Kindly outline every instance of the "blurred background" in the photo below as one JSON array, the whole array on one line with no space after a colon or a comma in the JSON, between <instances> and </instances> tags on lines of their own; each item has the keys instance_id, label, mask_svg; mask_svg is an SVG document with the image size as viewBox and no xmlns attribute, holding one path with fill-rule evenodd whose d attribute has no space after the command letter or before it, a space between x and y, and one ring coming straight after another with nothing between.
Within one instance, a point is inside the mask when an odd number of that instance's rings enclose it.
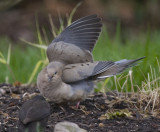
<instances>
[{"instance_id":1,"label":"blurred background","mask_svg":"<svg viewBox=\"0 0 160 132\"><path fill-rule=\"evenodd\" d=\"M95 60L114 60L114 61L125 58L130 59L146 56L146 58L138 69L133 69L134 73L135 82L140 85L150 71L152 65L155 69L155 73L159 72L158 62L160 55L159 51L160 45L160 0L0 0L0 55L1 59L0 68L0 82L2 83L6 82L13 83L17 81L21 83L36 82L36 77L39 71L44 65L39 68L38 64L39 60L43 57L42 52L38 49L28 45L23 41L21 39L31 43L42 44L48 45L54 38L53 32L54 26L58 34L58 28L66 27L68 18L71 13L80 1L81 2L73 16L72 21L84 16L92 14L96 14L101 17L104 25L103 31L93 52L94 54ZM3 58L7 62L5 63L1 62ZM9 44L11 44L11 48L9 48ZM35 71L36 66L38 67ZM111 81L110 85L112 85Z\"/></svg>"},{"instance_id":2,"label":"blurred background","mask_svg":"<svg viewBox=\"0 0 160 132\"><path fill-rule=\"evenodd\" d=\"M97 14L102 17L103 21L107 28L109 34L114 35L116 29L117 21L121 21L122 34L125 40L125 36L137 34L146 32L148 27L152 30L160 30L160 0L120 0L122 1L116 0L0 0L0 37L5 36L14 41L20 39L18 38L23 38L29 41L34 41L36 37L35 34L36 30L35 26L35 15L37 15L40 26L44 26L50 30L50 27L48 15L51 14L55 25L59 27L59 16L60 14L65 21L65 16L70 13L77 4L77 3L82 2L81 6L77 10L72 20L91 14Z\"/></svg>"},{"instance_id":3,"label":"blurred background","mask_svg":"<svg viewBox=\"0 0 160 132\"><path fill-rule=\"evenodd\" d=\"M127 35L138 34L146 31L148 26L153 30L160 28L160 1L156 0L120 0L122 1L116 0L83 0L85 1L79 0L13 0L0 0L0 36L6 36L10 39L14 41L19 39L20 37L25 39L31 41L35 40L35 16L37 14L40 26L47 26L48 29L50 29L49 24L48 14L51 14L54 22L58 26L59 22L58 15L61 15L63 18L72 11L75 6L78 2L82 1L81 5L74 16L74 20L75 19L91 14L97 14L103 18L103 22L107 25L108 31L111 35L115 33L117 21L120 21L123 29L122 31L123 35Z\"/></svg>"}]
</instances>

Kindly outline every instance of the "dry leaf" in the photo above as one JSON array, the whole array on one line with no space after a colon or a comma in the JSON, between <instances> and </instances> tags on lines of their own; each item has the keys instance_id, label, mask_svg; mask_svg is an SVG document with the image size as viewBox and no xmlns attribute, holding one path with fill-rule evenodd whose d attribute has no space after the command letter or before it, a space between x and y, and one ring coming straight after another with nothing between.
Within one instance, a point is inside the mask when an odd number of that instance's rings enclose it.
<instances>
[{"instance_id":1,"label":"dry leaf","mask_svg":"<svg viewBox=\"0 0 160 132\"><path fill-rule=\"evenodd\" d=\"M20 99L20 95L12 93L11 96L12 98L16 99Z\"/></svg>"}]
</instances>

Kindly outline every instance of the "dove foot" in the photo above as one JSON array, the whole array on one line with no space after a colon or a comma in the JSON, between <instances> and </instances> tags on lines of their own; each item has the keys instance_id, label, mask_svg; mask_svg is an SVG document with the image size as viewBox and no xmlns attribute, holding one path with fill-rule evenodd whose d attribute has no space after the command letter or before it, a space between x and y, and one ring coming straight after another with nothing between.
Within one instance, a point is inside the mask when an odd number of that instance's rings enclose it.
<instances>
[{"instance_id":1,"label":"dove foot","mask_svg":"<svg viewBox=\"0 0 160 132\"><path fill-rule=\"evenodd\" d=\"M80 101L78 101L76 105L77 110L78 109L80 104Z\"/></svg>"},{"instance_id":2,"label":"dove foot","mask_svg":"<svg viewBox=\"0 0 160 132\"><path fill-rule=\"evenodd\" d=\"M80 105L80 101L78 101L76 105L72 106L70 106L72 109L77 110L78 109Z\"/></svg>"}]
</instances>

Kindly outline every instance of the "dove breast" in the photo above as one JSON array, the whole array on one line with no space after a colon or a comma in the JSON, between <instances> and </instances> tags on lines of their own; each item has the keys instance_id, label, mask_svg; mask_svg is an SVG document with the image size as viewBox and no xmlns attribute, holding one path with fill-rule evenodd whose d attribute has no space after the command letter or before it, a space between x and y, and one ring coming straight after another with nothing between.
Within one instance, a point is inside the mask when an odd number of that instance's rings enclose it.
<instances>
[{"instance_id":1,"label":"dove breast","mask_svg":"<svg viewBox=\"0 0 160 132\"><path fill-rule=\"evenodd\" d=\"M59 41L61 42L55 42L55 43L48 46L47 50L47 54L49 61L50 62L55 61L59 61L66 64L82 63L87 62L93 62L93 57L90 51L88 50L82 49L77 46L72 44L66 43L63 41Z\"/></svg>"}]
</instances>

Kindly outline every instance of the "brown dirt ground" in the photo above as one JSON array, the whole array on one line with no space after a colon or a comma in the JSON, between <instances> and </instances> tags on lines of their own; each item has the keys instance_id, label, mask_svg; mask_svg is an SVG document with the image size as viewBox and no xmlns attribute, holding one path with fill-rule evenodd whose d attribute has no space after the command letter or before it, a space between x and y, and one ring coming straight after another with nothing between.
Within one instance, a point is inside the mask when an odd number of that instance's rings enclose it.
<instances>
[{"instance_id":1,"label":"brown dirt ground","mask_svg":"<svg viewBox=\"0 0 160 132\"><path fill-rule=\"evenodd\" d=\"M82 128L86 129L89 132L143 132L156 132L160 131L160 118L150 117L144 119L141 114L134 110L130 110L132 113L133 117L117 117L113 119L109 119L101 120L98 118L102 115L106 113L106 111L110 109L108 104L106 102L105 104L106 97L101 94L95 94L95 95L81 102L79 109L74 109L69 105L61 105L61 106L56 104L50 103L51 107L52 114L50 116L46 130L46 132L52 132L55 124L58 122L63 121L69 121L73 122L77 124ZM5 89L6 93L0 96L0 132L14 132L17 130L18 124L18 113L20 108L25 100L27 100L27 95L29 95L33 93L38 93L38 89L33 85L33 86L24 87L24 86L15 86L4 84L0 84L0 89ZM116 104L111 108L115 110L127 108L129 106L123 102L120 103ZM11 93L12 90L12 95Z\"/></svg>"}]
</instances>

